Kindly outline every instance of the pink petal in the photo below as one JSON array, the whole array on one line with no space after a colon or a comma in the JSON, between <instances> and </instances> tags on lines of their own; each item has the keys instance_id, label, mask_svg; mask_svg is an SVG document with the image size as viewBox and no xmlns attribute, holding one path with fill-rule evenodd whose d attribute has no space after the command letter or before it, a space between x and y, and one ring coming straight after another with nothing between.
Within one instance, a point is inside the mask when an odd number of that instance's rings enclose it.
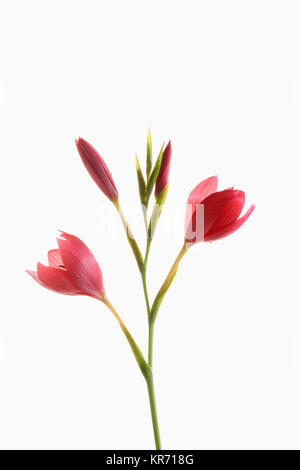
<instances>
[{"instance_id":1,"label":"pink petal","mask_svg":"<svg viewBox=\"0 0 300 470\"><path fill-rule=\"evenodd\" d=\"M239 192L238 190L228 189L210 194L206 199L202 200L200 204L190 205L187 206L186 215L186 225L185 238L187 242L193 243L203 241L204 234L208 233L212 226L223 212L228 202L236 198ZM191 206L193 210L192 215L188 214ZM198 216L201 220L197 220L196 210L198 210Z\"/></svg>"},{"instance_id":2,"label":"pink petal","mask_svg":"<svg viewBox=\"0 0 300 470\"><path fill-rule=\"evenodd\" d=\"M63 294L74 295L84 293L79 290L74 283L66 270L60 268L49 266L45 266L39 262L37 268L37 272L38 280L43 286L55 291Z\"/></svg>"},{"instance_id":3,"label":"pink petal","mask_svg":"<svg viewBox=\"0 0 300 470\"><path fill-rule=\"evenodd\" d=\"M57 267L63 267L63 262L60 254L59 249L53 249L48 251L48 261L50 266Z\"/></svg>"},{"instance_id":4,"label":"pink petal","mask_svg":"<svg viewBox=\"0 0 300 470\"><path fill-rule=\"evenodd\" d=\"M45 287L43 283L40 280L38 276L36 271L30 270L26 270L27 273L37 282L44 287Z\"/></svg>"},{"instance_id":5,"label":"pink petal","mask_svg":"<svg viewBox=\"0 0 300 470\"><path fill-rule=\"evenodd\" d=\"M231 234L240 228L246 221L249 217L253 211L255 207L255 205L251 205L251 206L245 214L241 217L232 223L222 228L221 229L206 236L204 241L214 241L225 237Z\"/></svg>"},{"instance_id":6,"label":"pink petal","mask_svg":"<svg viewBox=\"0 0 300 470\"><path fill-rule=\"evenodd\" d=\"M228 200L220 211L215 221L211 227L210 226L209 232L214 232L232 223L237 220L243 209L245 202L245 193L242 191L238 191L238 192L231 190L236 196ZM205 233L208 233L207 227L205 227ZM204 217L205 219L205 214Z\"/></svg>"},{"instance_id":7,"label":"pink petal","mask_svg":"<svg viewBox=\"0 0 300 470\"><path fill-rule=\"evenodd\" d=\"M193 189L189 195L187 203L190 204L199 204L206 198L213 193L217 192L218 182L218 178L217 176L213 176L206 179L201 182Z\"/></svg>"},{"instance_id":8,"label":"pink petal","mask_svg":"<svg viewBox=\"0 0 300 470\"><path fill-rule=\"evenodd\" d=\"M226 210L226 206L239 195L239 190L228 189L221 191L212 194L202 201L202 204L204 204L204 228L205 234L209 232L212 226L216 223L218 219Z\"/></svg>"},{"instance_id":9,"label":"pink petal","mask_svg":"<svg viewBox=\"0 0 300 470\"><path fill-rule=\"evenodd\" d=\"M218 176L212 176L199 183L191 192L188 197L185 216L185 226L186 238L190 239L192 235L191 231L192 229L192 217L196 209L197 204L201 204L203 200L209 196L217 191L218 181Z\"/></svg>"},{"instance_id":10,"label":"pink petal","mask_svg":"<svg viewBox=\"0 0 300 470\"><path fill-rule=\"evenodd\" d=\"M62 238L57 239L63 263L75 285L82 291L89 295L93 296L97 298L104 296L105 291L104 290L102 275L101 270L98 263L89 249L79 238L73 235L62 232L61 233Z\"/></svg>"}]
</instances>

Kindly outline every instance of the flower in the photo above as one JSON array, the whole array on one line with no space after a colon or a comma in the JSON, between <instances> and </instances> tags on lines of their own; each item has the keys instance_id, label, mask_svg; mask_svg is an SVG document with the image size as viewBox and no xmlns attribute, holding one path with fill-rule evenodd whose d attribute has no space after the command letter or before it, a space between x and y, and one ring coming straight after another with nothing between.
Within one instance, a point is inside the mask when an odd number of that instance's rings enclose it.
<instances>
[{"instance_id":1,"label":"flower","mask_svg":"<svg viewBox=\"0 0 300 470\"><path fill-rule=\"evenodd\" d=\"M116 188L115 184L106 164L96 149L85 140L80 137L76 140L75 140L78 151L83 162L86 168L90 175L98 186L107 197L113 202L118 201L118 192Z\"/></svg>"},{"instance_id":2,"label":"flower","mask_svg":"<svg viewBox=\"0 0 300 470\"><path fill-rule=\"evenodd\" d=\"M168 183L168 179L170 170L170 166L172 153L171 141L169 141L168 144L164 150L162 157L162 158L160 169L156 180L155 192L155 196L158 197L165 188Z\"/></svg>"},{"instance_id":3,"label":"flower","mask_svg":"<svg viewBox=\"0 0 300 470\"><path fill-rule=\"evenodd\" d=\"M37 265L37 271L27 271L36 281L44 287L59 293L70 295L87 295L102 300L105 296L101 270L98 263L89 249L78 237L61 231L61 238L57 239L59 248L48 251L48 257L49 267L39 263Z\"/></svg>"},{"instance_id":4,"label":"flower","mask_svg":"<svg viewBox=\"0 0 300 470\"><path fill-rule=\"evenodd\" d=\"M246 221L256 206L252 205L243 216L239 218L245 203L245 195L243 191L237 190L231 188L217 192L218 179L216 175L203 181L194 188L188 197L185 224L185 243L192 244L202 241L214 241L226 237L240 228Z\"/></svg>"}]
</instances>

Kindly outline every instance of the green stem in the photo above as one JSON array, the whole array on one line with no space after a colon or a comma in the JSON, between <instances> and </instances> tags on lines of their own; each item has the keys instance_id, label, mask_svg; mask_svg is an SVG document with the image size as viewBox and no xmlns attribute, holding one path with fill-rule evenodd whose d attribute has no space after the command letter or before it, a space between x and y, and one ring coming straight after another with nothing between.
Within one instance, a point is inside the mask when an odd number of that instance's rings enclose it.
<instances>
[{"instance_id":1,"label":"green stem","mask_svg":"<svg viewBox=\"0 0 300 470\"><path fill-rule=\"evenodd\" d=\"M184 244L174 262L165 280L157 294L152 304L150 313L149 317L149 321L154 323L156 319L157 314L163 299L175 276L180 262L182 258L186 252L189 247L185 244Z\"/></svg>"},{"instance_id":2,"label":"green stem","mask_svg":"<svg viewBox=\"0 0 300 470\"><path fill-rule=\"evenodd\" d=\"M150 407L154 434L156 449L159 450L161 449L161 445L159 429L155 396L153 377L151 366L148 365L143 355L123 321L111 303L107 298L101 299L101 300L109 309L117 320L127 339L138 364L145 379L147 384ZM149 332L152 331L149 324ZM151 343L151 354L152 352L152 341Z\"/></svg>"},{"instance_id":3,"label":"green stem","mask_svg":"<svg viewBox=\"0 0 300 470\"><path fill-rule=\"evenodd\" d=\"M147 239L146 250L143 262L143 267L141 271L142 282L143 286L144 295L146 304L148 317L149 317L150 313L150 305L148 292L147 287L147 282L146 278L147 270L147 264L149 253L151 243L151 239L149 238L148 237L148 232L147 211L147 207L143 205L142 204L142 209L144 217L146 233Z\"/></svg>"},{"instance_id":4,"label":"green stem","mask_svg":"<svg viewBox=\"0 0 300 470\"><path fill-rule=\"evenodd\" d=\"M153 350L153 345L154 323L150 319L150 311L151 311L148 292L147 285L146 275L147 269L147 263L152 239L149 236L148 229L147 210L147 206L142 206L146 232L147 240L146 248L143 265L143 269L141 271L142 282L148 317L148 374L149 375L145 376L147 384L150 407L151 413L154 436L156 449L159 450L161 449L161 444L158 420L154 387L153 378L152 368Z\"/></svg>"},{"instance_id":5,"label":"green stem","mask_svg":"<svg viewBox=\"0 0 300 470\"><path fill-rule=\"evenodd\" d=\"M150 305L148 292L147 288L146 275L146 267L144 264L144 268L141 272L142 282L144 294L147 310L148 317L150 314Z\"/></svg>"},{"instance_id":6,"label":"green stem","mask_svg":"<svg viewBox=\"0 0 300 470\"><path fill-rule=\"evenodd\" d=\"M151 244L151 237L148 237L148 232L147 209L143 207L143 213L147 238L146 250L144 260L127 221L119 204L119 201L115 201L115 205L125 229L128 240L136 260L141 274L144 294L147 308L149 332L148 343L148 364L146 361L142 353L136 344L130 333L124 324L122 320L112 305L107 298L102 300L111 311L119 323L129 343L134 355L145 378L147 384L150 407L156 448L157 450L161 450L161 445L158 421L156 404L152 370L153 348L154 321L151 321L150 316L151 311L147 287L146 274L147 263Z\"/></svg>"},{"instance_id":7,"label":"green stem","mask_svg":"<svg viewBox=\"0 0 300 470\"><path fill-rule=\"evenodd\" d=\"M152 322L149 318L149 324L148 343L148 364L152 369L153 355L153 345L154 327L154 322Z\"/></svg>"},{"instance_id":8,"label":"green stem","mask_svg":"<svg viewBox=\"0 0 300 470\"><path fill-rule=\"evenodd\" d=\"M150 250L151 242L152 241L151 238L147 238L147 243L146 250L144 258L144 264L146 268L147 263Z\"/></svg>"},{"instance_id":9,"label":"green stem","mask_svg":"<svg viewBox=\"0 0 300 470\"><path fill-rule=\"evenodd\" d=\"M155 394L154 388L153 377L152 372L151 372L146 380L148 389L148 393L150 405L152 421L154 434L156 449L157 450L161 450L161 444L159 428L157 413Z\"/></svg>"},{"instance_id":10,"label":"green stem","mask_svg":"<svg viewBox=\"0 0 300 470\"><path fill-rule=\"evenodd\" d=\"M153 358L153 350L154 328L156 315L161 302L160 298L164 295L176 271L181 260L188 248L185 242L174 262L157 296L157 309L155 312L149 311L149 305L146 282L146 266L151 243L151 239L148 239L146 253L144 259L143 282L148 314L148 325L149 329L148 344L148 365L150 373L146 378L150 405L155 442L157 451L161 449L161 444L156 405L155 395L152 370ZM155 307L155 300L154 305Z\"/></svg>"}]
</instances>

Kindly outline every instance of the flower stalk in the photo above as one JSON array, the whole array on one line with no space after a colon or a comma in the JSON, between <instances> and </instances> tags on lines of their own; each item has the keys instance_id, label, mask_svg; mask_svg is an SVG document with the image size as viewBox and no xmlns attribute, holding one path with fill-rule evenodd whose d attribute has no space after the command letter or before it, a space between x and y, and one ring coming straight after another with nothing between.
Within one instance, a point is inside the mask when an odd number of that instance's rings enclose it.
<instances>
[{"instance_id":1,"label":"flower stalk","mask_svg":"<svg viewBox=\"0 0 300 470\"><path fill-rule=\"evenodd\" d=\"M149 379L147 380L148 394L149 398L150 406L152 421L156 450L161 450L162 448L160 434L159 425L158 421L156 404L155 393L154 389L153 376L151 371Z\"/></svg>"},{"instance_id":2,"label":"flower stalk","mask_svg":"<svg viewBox=\"0 0 300 470\"><path fill-rule=\"evenodd\" d=\"M137 345L131 334L125 325L123 321L107 297L101 300L108 308L111 312L118 322L130 346L136 360L141 370L141 371L147 381L147 379L149 374L149 370L148 365L140 349Z\"/></svg>"},{"instance_id":3,"label":"flower stalk","mask_svg":"<svg viewBox=\"0 0 300 470\"><path fill-rule=\"evenodd\" d=\"M120 205L119 201L118 200L114 202L115 206L119 215L125 231L129 244L130 245L140 271L141 272L143 271L144 263L143 257L136 241L133 234L128 222L124 214Z\"/></svg>"}]
</instances>

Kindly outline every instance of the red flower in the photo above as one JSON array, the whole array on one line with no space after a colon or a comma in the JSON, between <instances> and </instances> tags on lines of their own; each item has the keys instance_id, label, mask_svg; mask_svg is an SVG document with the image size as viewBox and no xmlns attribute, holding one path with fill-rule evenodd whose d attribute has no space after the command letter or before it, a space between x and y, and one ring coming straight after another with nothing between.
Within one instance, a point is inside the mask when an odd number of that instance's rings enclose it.
<instances>
[{"instance_id":1,"label":"red flower","mask_svg":"<svg viewBox=\"0 0 300 470\"><path fill-rule=\"evenodd\" d=\"M102 275L99 265L91 252L88 248L80 239L73 235L61 231L61 238L57 239L59 249L53 249L48 252L48 257L49 267L39 263L37 265L37 271L27 271L35 280L43 286L49 289L63 294L74 295L86 295L100 299L104 298L105 292L103 284Z\"/></svg>"},{"instance_id":2,"label":"red flower","mask_svg":"<svg viewBox=\"0 0 300 470\"><path fill-rule=\"evenodd\" d=\"M81 138L75 141L78 151L83 162L86 168L90 175L98 186L109 199L114 203L118 198L118 192L116 188L115 184L106 164L96 149L91 146L88 142Z\"/></svg>"},{"instance_id":3,"label":"red flower","mask_svg":"<svg viewBox=\"0 0 300 470\"><path fill-rule=\"evenodd\" d=\"M156 196L158 196L168 183L168 179L170 170L170 166L172 153L171 141L170 140L168 144L166 147L163 152L161 164L159 172L156 180L155 195Z\"/></svg>"},{"instance_id":4,"label":"red flower","mask_svg":"<svg viewBox=\"0 0 300 470\"><path fill-rule=\"evenodd\" d=\"M194 188L188 197L185 224L185 241L188 243L194 243L202 241L214 241L226 237L241 227L249 217L255 207L253 204L244 215L239 218L245 203L245 195L243 191L235 190L232 188L217 192L218 178L214 176L203 181Z\"/></svg>"}]
</instances>

